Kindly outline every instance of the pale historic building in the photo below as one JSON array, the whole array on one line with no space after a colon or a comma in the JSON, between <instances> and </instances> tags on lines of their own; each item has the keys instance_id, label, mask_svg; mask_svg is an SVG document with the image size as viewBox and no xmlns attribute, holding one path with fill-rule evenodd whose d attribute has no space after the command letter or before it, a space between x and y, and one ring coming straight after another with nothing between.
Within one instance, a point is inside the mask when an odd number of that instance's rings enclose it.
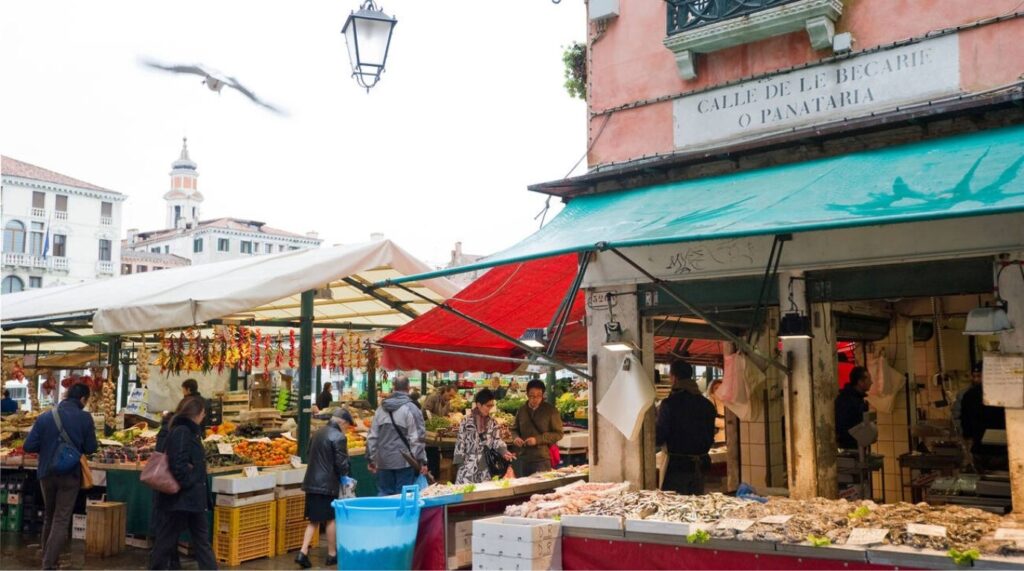
<instances>
[{"instance_id":1,"label":"pale historic building","mask_svg":"<svg viewBox=\"0 0 1024 571\"><path fill-rule=\"evenodd\" d=\"M2 160L3 247L2 268L2 293L10 293L32 288L75 283L119 275L121 243L118 239L121 229L122 203L127 199L127 195L5 156Z\"/></svg>"},{"instance_id":2,"label":"pale historic building","mask_svg":"<svg viewBox=\"0 0 1024 571\"><path fill-rule=\"evenodd\" d=\"M263 222L227 217L223 217L203 220L200 213L204 196L198 191L198 166L189 156L186 140L183 145L179 158L173 162L170 173L170 189L163 197L166 203L166 228L158 230L141 232L135 229L129 229L124 244L125 251L133 256L140 253L161 254L162 258L132 258L132 273L182 265L180 258L193 265L255 255L261 255L308 248L318 248L322 242L316 232L298 234L270 227Z\"/></svg>"}]
</instances>

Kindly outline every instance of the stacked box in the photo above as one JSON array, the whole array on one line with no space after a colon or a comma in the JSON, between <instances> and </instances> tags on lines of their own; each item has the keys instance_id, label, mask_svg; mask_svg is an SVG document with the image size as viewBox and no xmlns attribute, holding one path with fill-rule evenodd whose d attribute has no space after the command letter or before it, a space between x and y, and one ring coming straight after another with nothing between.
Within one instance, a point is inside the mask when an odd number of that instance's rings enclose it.
<instances>
[{"instance_id":1,"label":"stacked box","mask_svg":"<svg viewBox=\"0 0 1024 571\"><path fill-rule=\"evenodd\" d=\"M231 566L237 566L242 562L265 557L273 557L276 553L276 505L273 500L239 507L214 506L214 551L218 561Z\"/></svg>"},{"instance_id":2,"label":"stacked box","mask_svg":"<svg viewBox=\"0 0 1024 571\"><path fill-rule=\"evenodd\" d=\"M561 547L560 524L555 521L500 516L473 521L472 550L472 568L480 570L508 570L531 569L552 570L561 569Z\"/></svg>"},{"instance_id":3,"label":"stacked box","mask_svg":"<svg viewBox=\"0 0 1024 571\"><path fill-rule=\"evenodd\" d=\"M216 493L215 505L219 507L241 507L269 502L273 502L275 498L274 494L275 478L274 474L263 474L253 477L247 477L243 474L234 474L226 476L213 477L212 491Z\"/></svg>"},{"instance_id":4,"label":"stacked box","mask_svg":"<svg viewBox=\"0 0 1024 571\"><path fill-rule=\"evenodd\" d=\"M72 539L86 540L87 520L87 516L82 514L74 514L72 524Z\"/></svg>"},{"instance_id":5,"label":"stacked box","mask_svg":"<svg viewBox=\"0 0 1024 571\"><path fill-rule=\"evenodd\" d=\"M276 500L277 510L277 554L280 555L301 548L308 521L305 517L305 494L282 497ZM319 542L319 531L313 537L310 547L316 547Z\"/></svg>"}]
</instances>

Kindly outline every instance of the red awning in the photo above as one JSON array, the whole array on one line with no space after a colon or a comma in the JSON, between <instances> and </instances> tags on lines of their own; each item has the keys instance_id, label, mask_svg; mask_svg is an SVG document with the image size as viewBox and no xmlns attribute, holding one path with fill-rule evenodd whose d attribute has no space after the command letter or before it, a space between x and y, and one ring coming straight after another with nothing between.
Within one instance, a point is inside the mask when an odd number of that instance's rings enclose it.
<instances>
[{"instance_id":1,"label":"red awning","mask_svg":"<svg viewBox=\"0 0 1024 571\"><path fill-rule=\"evenodd\" d=\"M573 282L577 272L577 254L570 254L493 268L448 301L450 306L515 338L521 337L526 329L547 327ZM521 367L520 363L470 357L423 352L418 349L428 349L523 359L526 353L508 341L440 308L435 308L380 339L383 348L382 367L392 370L513 372ZM587 351L587 332L582 322L585 314L584 295L579 291L572 306L567 326L559 344L558 357L569 362L585 362Z\"/></svg>"}]
</instances>

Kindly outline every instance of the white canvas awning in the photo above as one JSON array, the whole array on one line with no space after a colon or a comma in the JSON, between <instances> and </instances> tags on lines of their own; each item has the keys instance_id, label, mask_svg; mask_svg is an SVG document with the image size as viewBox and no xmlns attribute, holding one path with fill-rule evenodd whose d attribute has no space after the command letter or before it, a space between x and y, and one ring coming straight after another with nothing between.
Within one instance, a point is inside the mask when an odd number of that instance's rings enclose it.
<instances>
[{"instance_id":1,"label":"white canvas awning","mask_svg":"<svg viewBox=\"0 0 1024 571\"><path fill-rule=\"evenodd\" d=\"M330 295L322 293L315 302L315 324L349 324L366 327L395 327L426 311L431 305L397 288L371 289L365 286L386 280L431 271L429 267L392 242L386 240L362 244L295 251L125 276L94 282L33 290L2 296L2 323L5 328L60 318L89 320L90 313L94 332L102 334L124 334L198 325L216 319L267 320L296 319L300 316L300 294L306 290L330 288ZM412 284L414 290L440 302L455 294L458 288L446 279L431 279Z\"/></svg>"}]
</instances>

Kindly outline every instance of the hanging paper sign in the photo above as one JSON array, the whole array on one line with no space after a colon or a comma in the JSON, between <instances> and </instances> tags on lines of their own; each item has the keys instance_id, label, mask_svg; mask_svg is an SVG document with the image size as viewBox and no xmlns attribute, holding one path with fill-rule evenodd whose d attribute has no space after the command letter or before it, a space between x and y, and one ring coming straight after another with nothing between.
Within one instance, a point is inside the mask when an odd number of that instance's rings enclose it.
<instances>
[{"instance_id":1,"label":"hanging paper sign","mask_svg":"<svg viewBox=\"0 0 1024 571\"><path fill-rule=\"evenodd\" d=\"M1009 408L1024 408L1024 355L1016 354L985 353L983 359L983 376L982 383L984 404L994 406Z\"/></svg>"},{"instance_id":2,"label":"hanging paper sign","mask_svg":"<svg viewBox=\"0 0 1024 571\"><path fill-rule=\"evenodd\" d=\"M232 444L226 443L218 443L217 445L218 453L222 455L231 455L234 453Z\"/></svg>"},{"instance_id":3,"label":"hanging paper sign","mask_svg":"<svg viewBox=\"0 0 1024 571\"><path fill-rule=\"evenodd\" d=\"M254 466L244 467L244 473L246 477L255 477L259 476L259 472L257 467Z\"/></svg>"},{"instance_id":4,"label":"hanging paper sign","mask_svg":"<svg viewBox=\"0 0 1024 571\"><path fill-rule=\"evenodd\" d=\"M790 515L769 515L771 516L766 516L757 521L760 523L779 525L785 524L794 516Z\"/></svg>"},{"instance_id":5,"label":"hanging paper sign","mask_svg":"<svg viewBox=\"0 0 1024 571\"><path fill-rule=\"evenodd\" d=\"M945 526L909 523L906 526L907 533L914 535L919 535L944 538L947 536L947 530Z\"/></svg>"},{"instance_id":6,"label":"hanging paper sign","mask_svg":"<svg viewBox=\"0 0 1024 571\"><path fill-rule=\"evenodd\" d=\"M846 545L873 545L882 543L887 535L889 530L884 528L871 528L859 527L852 530L846 542Z\"/></svg>"}]
</instances>

